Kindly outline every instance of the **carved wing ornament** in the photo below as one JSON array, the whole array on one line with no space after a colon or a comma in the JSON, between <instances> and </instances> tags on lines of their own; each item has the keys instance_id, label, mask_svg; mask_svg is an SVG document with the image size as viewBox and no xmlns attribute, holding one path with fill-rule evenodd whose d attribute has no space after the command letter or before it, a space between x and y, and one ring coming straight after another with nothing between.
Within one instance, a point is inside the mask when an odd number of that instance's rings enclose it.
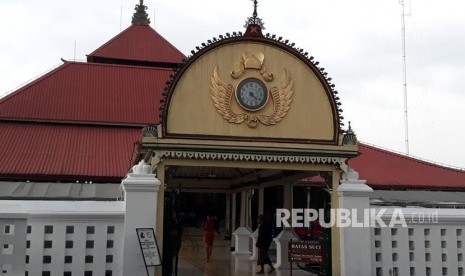
<instances>
[{"instance_id":1,"label":"carved wing ornament","mask_svg":"<svg viewBox=\"0 0 465 276\"><path fill-rule=\"evenodd\" d=\"M211 90L212 94L211 97L218 112L225 119L232 123L236 123L237 124L242 122L246 120L248 116L242 113L238 114L234 113L231 108L231 103L232 97L234 93L234 89L232 85L224 82L219 78L217 71L217 67L215 67L213 74L211 78Z\"/></svg>"},{"instance_id":2,"label":"carved wing ornament","mask_svg":"<svg viewBox=\"0 0 465 276\"><path fill-rule=\"evenodd\" d=\"M270 90L272 97L274 109L273 113L270 115L259 115L258 120L265 125L273 125L281 121L286 114L289 109L290 109L290 105L292 101L293 87L293 80L291 80L288 73L286 69L284 69L284 80L279 87L272 87Z\"/></svg>"},{"instance_id":3,"label":"carved wing ornament","mask_svg":"<svg viewBox=\"0 0 465 276\"><path fill-rule=\"evenodd\" d=\"M286 115L290 108L292 101L294 83L285 67L283 80L278 86L268 87L265 82L271 83L274 79L273 74L267 73L263 64L264 56L261 52L247 55L243 54L239 66L239 70L231 72L231 77L233 81L239 79L239 83L235 90L233 85L226 82L221 79L218 74L218 65L214 69L211 78L211 96L214 105L218 113L226 120L231 123L239 124L246 121L248 126L252 128L256 128L259 122L267 126L275 125L281 121ZM244 112L235 113L231 106L231 101L235 99ZM273 110L270 114L264 114L262 110L269 110L266 106L270 105L269 97L271 98ZM254 77L253 73L246 77L247 70L258 70L259 78Z\"/></svg>"}]
</instances>

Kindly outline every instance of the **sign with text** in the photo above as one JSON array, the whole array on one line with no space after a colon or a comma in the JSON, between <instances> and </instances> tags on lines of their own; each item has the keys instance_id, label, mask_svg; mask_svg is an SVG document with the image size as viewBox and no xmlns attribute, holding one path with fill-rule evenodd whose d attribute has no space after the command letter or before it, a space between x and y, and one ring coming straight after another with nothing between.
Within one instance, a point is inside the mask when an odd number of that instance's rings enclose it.
<instances>
[{"instance_id":1,"label":"sign with text","mask_svg":"<svg viewBox=\"0 0 465 276\"><path fill-rule=\"evenodd\" d=\"M143 256L145 265L146 267L153 266L157 266L161 265L161 258L159 252L157 243L153 228L137 228L136 230L139 242Z\"/></svg>"},{"instance_id":2,"label":"sign with text","mask_svg":"<svg viewBox=\"0 0 465 276\"><path fill-rule=\"evenodd\" d=\"M290 240L288 247L288 258L289 262L299 262L309 264L323 264L324 258L324 254L323 245L321 242L313 240Z\"/></svg>"}]
</instances>

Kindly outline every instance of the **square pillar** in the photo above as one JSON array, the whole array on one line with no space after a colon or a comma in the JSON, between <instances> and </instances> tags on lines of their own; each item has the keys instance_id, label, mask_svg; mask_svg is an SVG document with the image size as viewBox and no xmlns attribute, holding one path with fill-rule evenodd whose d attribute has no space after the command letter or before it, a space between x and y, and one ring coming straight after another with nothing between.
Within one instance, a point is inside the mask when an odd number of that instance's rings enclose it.
<instances>
[{"instance_id":1,"label":"square pillar","mask_svg":"<svg viewBox=\"0 0 465 276\"><path fill-rule=\"evenodd\" d=\"M124 197L126 209L125 213L124 234L123 275L147 275L147 270L145 266L136 231L136 228L152 228L156 231L157 197L158 191L161 183L152 172L151 166L142 161L139 164L134 166L132 170L122 182L122 186L124 193ZM154 275L154 269L148 269L149 275ZM158 242L163 237L156 237Z\"/></svg>"},{"instance_id":2,"label":"square pillar","mask_svg":"<svg viewBox=\"0 0 465 276\"><path fill-rule=\"evenodd\" d=\"M369 226L357 227L350 226L340 228L340 241L341 275L346 276L358 275L361 276L368 276L372 275L371 244L371 230ZM339 208L355 211L357 216L357 221L363 221L360 219L364 218L364 211L370 209L369 196L374 191L370 187L366 185L364 180L358 180L358 173L350 168L348 172L344 174L340 185L337 190L339 198ZM350 218L355 219L354 212Z\"/></svg>"}]
</instances>

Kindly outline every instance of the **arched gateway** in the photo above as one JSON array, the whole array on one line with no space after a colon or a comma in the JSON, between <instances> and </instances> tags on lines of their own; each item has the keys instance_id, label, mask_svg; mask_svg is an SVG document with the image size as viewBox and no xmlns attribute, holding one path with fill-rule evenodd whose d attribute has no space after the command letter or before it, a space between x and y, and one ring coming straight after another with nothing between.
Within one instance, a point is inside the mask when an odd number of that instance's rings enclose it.
<instances>
[{"instance_id":1,"label":"arched gateway","mask_svg":"<svg viewBox=\"0 0 465 276\"><path fill-rule=\"evenodd\" d=\"M330 193L330 206L335 209L338 205L338 198L335 192L339 184L341 172L347 170L347 160L357 155L358 146L354 134L341 129L341 116L337 94L327 74L307 53L280 37L262 34L262 24L255 12L248 22L246 32L227 34L202 45L172 77L163 94L160 125L144 127L142 138L142 148L162 184L159 194L158 203L157 226L163 225L165 192L176 189L182 192L213 193L226 194L225 226L233 231L239 227L252 227L254 214L261 213L268 208L294 208L293 199L301 195L292 196L293 186L304 178L320 176L322 189ZM334 259L339 259L339 232L331 228L332 243L326 252ZM281 203L266 199L263 192L264 188L280 186ZM249 194L254 190L259 190L258 203L252 207ZM339 275L339 262L326 263L327 268L332 267L333 275ZM157 227L157 237L163 237L163 227ZM240 219L236 220L235 210L240 210ZM315 193L320 197L324 193Z\"/></svg>"}]
</instances>

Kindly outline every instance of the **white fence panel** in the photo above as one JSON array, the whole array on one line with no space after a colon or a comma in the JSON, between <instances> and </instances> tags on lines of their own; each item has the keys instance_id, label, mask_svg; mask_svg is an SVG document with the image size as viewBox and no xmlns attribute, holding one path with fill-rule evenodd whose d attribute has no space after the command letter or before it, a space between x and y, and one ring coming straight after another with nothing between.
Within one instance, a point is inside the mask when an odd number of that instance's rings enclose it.
<instances>
[{"instance_id":1,"label":"white fence panel","mask_svg":"<svg viewBox=\"0 0 465 276\"><path fill-rule=\"evenodd\" d=\"M384 227L374 227L371 234L372 239L373 269L376 276L402 276L407 275L432 276L451 275L449 276L464 275L463 247L465 228L465 209L452 209L402 208L408 227L398 225L394 228ZM390 222L392 212L388 211L382 217L385 222ZM419 219L420 214L426 214L424 220Z\"/></svg>"},{"instance_id":2,"label":"white fence panel","mask_svg":"<svg viewBox=\"0 0 465 276\"><path fill-rule=\"evenodd\" d=\"M2 208L2 212L0 215L0 275L24 275L24 269L26 246L25 240L27 223L27 217L25 214L21 213L16 210L17 213L9 213L7 208Z\"/></svg>"},{"instance_id":3,"label":"white fence panel","mask_svg":"<svg viewBox=\"0 0 465 276\"><path fill-rule=\"evenodd\" d=\"M124 228L124 202L94 202L14 201L15 204L20 204L27 214L28 218L13 214L9 220L0 217L0 229L11 231L14 224L14 235L0 233L0 241L1 245L11 243L14 247L12 257L1 255L2 275L50 276L69 276L73 275L96 276L122 276ZM9 201L4 201L0 203L2 208ZM18 269L23 269L18 273Z\"/></svg>"}]
</instances>

